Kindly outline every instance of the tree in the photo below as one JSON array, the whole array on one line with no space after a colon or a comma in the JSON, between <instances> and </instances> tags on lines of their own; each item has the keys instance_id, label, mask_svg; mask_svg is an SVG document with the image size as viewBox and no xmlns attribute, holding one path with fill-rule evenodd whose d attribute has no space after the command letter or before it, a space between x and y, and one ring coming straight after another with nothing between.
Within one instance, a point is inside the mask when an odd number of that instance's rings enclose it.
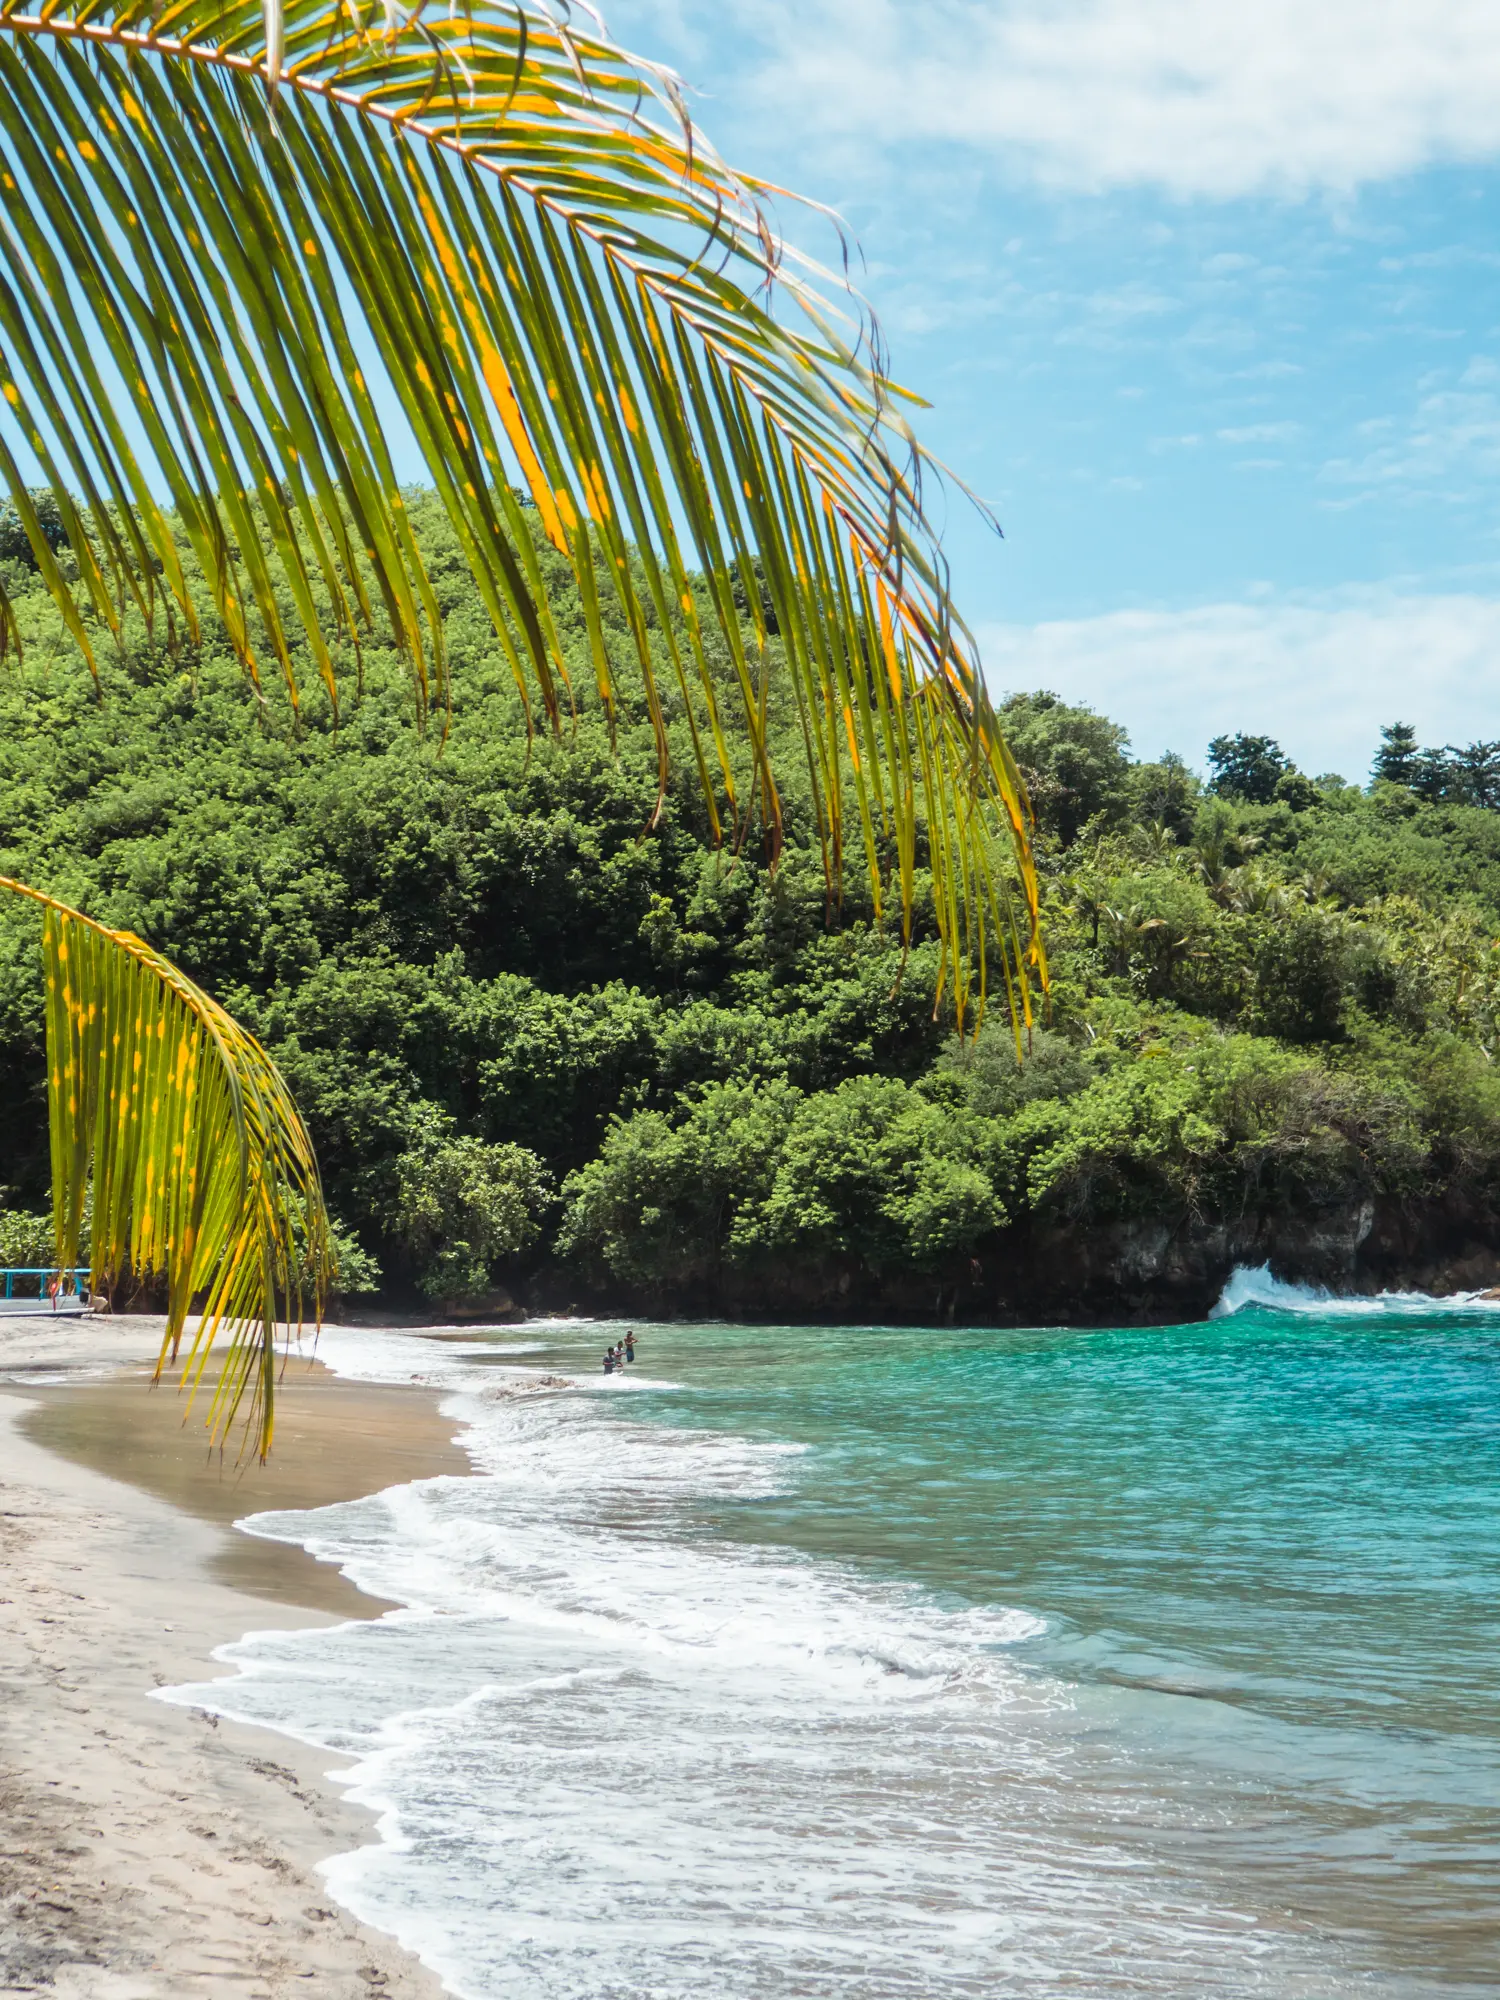
<instances>
[{"instance_id":1,"label":"tree","mask_svg":"<svg viewBox=\"0 0 1500 2000\"><path fill-rule=\"evenodd\" d=\"M18 561L31 569L37 566L28 532L14 504L6 504L0 511L0 560ZM54 555L68 545L57 500L48 489L42 488L30 493L32 520Z\"/></svg>"},{"instance_id":2,"label":"tree","mask_svg":"<svg viewBox=\"0 0 1500 2000\"><path fill-rule=\"evenodd\" d=\"M1402 724L1381 734L1389 740L1377 755L1373 776L1404 784L1418 796L1432 803L1469 805L1492 810L1500 807L1500 743L1475 742L1466 746L1448 745L1441 748L1416 748L1414 732Z\"/></svg>"},{"instance_id":3,"label":"tree","mask_svg":"<svg viewBox=\"0 0 1500 2000\"><path fill-rule=\"evenodd\" d=\"M1083 706L1069 706L1049 691L1011 695L999 712L1010 746L1026 778L1030 799L1040 825L1070 846L1086 822L1098 816L1117 817L1124 807L1130 766L1125 752L1129 740L1127 730Z\"/></svg>"},{"instance_id":4,"label":"tree","mask_svg":"<svg viewBox=\"0 0 1500 2000\"><path fill-rule=\"evenodd\" d=\"M1273 794L1274 801L1287 805L1294 811L1300 812L1309 810L1320 802L1321 795L1316 783L1294 767L1288 767L1278 779Z\"/></svg>"},{"instance_id":5,"label":"tree","mask_svg":"<svg viewBox=\"0 0 1500 2000\"><path fill-rule=\"evenodd\" d=\"M1463 803L1490 809L1500 808L1500 742L1476 742L1462 748L1450 745L1447 749L1454 777L1454 792Z\"/></svg>"},{"instance_id":6,"label":"tree","mask_svg":"<svg viewBox=\"0 0 1500 2000\"><path fill-rule=\"evenodd\" d=\"M1381 745L1376 754L1372 768L1372 780L1411 786L1415 774L1419 753L1416 732L1412 726L1399 722L1381 729Z\"/></svg>"},{"instance_id":7,"label":"tree","mask_svg":"<svg viewBox=\"0 0 1500 2000\"><path fill-rule=\"evenodd\" d=\"M1159 760L1130 767L1127 781L1136 814L1145 826L1157 825L1166 828L1178 842L1188 839L1201 787L1200 782L1182 758L1171 752L1165 752Z\"/></svg>"},{"instance_id":8,"label":"tree","mask_svg":"<svg viewBox=\"0 0 1500 2000\"><path fill-rule=\"evenodd\" d=\"M607 713L640 702L655 726L660 814L672 751L661 690L682 692L693 759L715 837L738 846L756 818L776 858L783 805L765 717L772 682L796 698L831 898L843 894L845 820L853 810L875 907L894 900L908 936L919 867L932 870L947 982L960 1020L987 955L1029 1023L1031 982L1046 983L1027 807L923 507L939 472L914 439L864 306L787 258L757 182L728 168L692 127L673 79L535 0L475 0L440 17L371 15L342 0L188 0L161 33L152 0L64 0L56 9L0 13L0 69L9 169L0 179L0 359L7 413L0 458L12 525L85 658L139 630L192 647L215 618L254 682L279 673L296 707L311 671L337 710L343 659L380 615L409 663L418 719L447 714L444 607L410 530L386 409L414 442L527 711L560 736L572 702L555 610L560 581L582 601L592 675ZM67 1049L78 1086L51 1094L60 1258L69 1254L88 1176L113 1191L94 1221L95 1268L167 1267L176 1332L197 1280L212 1279L202 1341L234 1328L220 1414L253 1382L262 1448L269 1443L275 1303L311 1268L315 1299L326 1276L326 1222L302 1123L260 1046L150 948L46 899L52 1072ZM109 1053L150 1015L182 1062L152 1104L125 1094ZM0 589L0 657L22 636ZM738 716L750 767L737 772L725 712ZM1011 845L1013 870L993 866L995 832ZM611 598L624 620L620 645L601 607Z\"/></svg>"},{"instance_id":9,"label":"tree","mask_svg":"<svg viewBox=\"0 0 1500 2000\"><path fill-rule=\"evenodd\" d=\"M1457 776L1450 752L1443 748L1423 748L1413 756L1407 783L1416 795L1434 804L1454 801L1458 792Z\"/></svg>"},{"instance_id":10,"label":"tree","mask_svg":"<svg viewBox=\"0 0 1500 2000\"><path fill-rule=\"evenodd\" d=\"M1208 758L1212 774L1209 789L1223 797L1256 804L1267 804L1274 798L1278 782L1291 766L1278 744L1269 737L1236 733L1233 737L1219 736L1209 744Z\"/></svg>"}]
</instances>

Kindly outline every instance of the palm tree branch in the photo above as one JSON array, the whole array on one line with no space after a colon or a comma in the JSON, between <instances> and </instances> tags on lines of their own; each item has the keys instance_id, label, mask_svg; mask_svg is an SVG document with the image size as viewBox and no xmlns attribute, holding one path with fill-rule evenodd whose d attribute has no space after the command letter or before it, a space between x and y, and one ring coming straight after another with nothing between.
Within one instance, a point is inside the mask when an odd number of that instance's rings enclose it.
<instances>
[{"instance_id":1,"label":"palm tree branch","mask_svg":"<svg viewBox=\"0 0 1500 2000\"><path fill-rule=\"evenodd\" d=\"M220 1445L244 1407L247 1440L263 1459L271 1445L277 1322L320 1318L335 1268L313 1146L282 1079L261 1045L176 967L133 934L107 926L20 881L0 876L0 888L42 907L53 1196L58 1264L66 1271L78 1265L87 1198L92 1194L89 1259L92 1289L112 1289L125 1278L155 1277L166 1285L167 1319L156 1375L176 1359L194 1303L199 1315L182 1375L194 1391L217 1344L223 1360L207 1419Z\"/></svg>"},{"instance_id":2,"label":"palm tree branch","mask_svg":"<svg viewBox=\"0 0 1500 2000\"><path fill-rule=\"evenodd\" d=\"M360 354L372 349L434 483L522 694L560 728L572 692L540 544L563 555L577 589L596 689L611 714L626 690L601 591L618 602L631 683L656 729L661 795L670 773L661 673L682 693L712 824L743 840L753 807L779 846L783 803L769 731L768 691L778 676L794 688L833 894L843 889L845 802L855 810L877 909L890 871L909 927L919 828L931 853L940 928L961 1020L978 952L994 951L1024 1019L1044 970L1026 802L924 512L924 487L941 473L914 440L868 309L778 237L764 204L772 190L725 167L688 122L675 79L525 0L490 0L387 32L367 26L347 0L299 0L264 17L258 0L188 0L152 16L145 0L0 10L0 136L15 173L0 174L0 210L19 277L0 294L0 344L12 421L62 504L89 615L70 614L84 649L90 616L117 631L129 597L148 615L158 588L193 621L180 533L248 670L272 656L296 701L304 651L336 703L339 679L325 624L356 639L379 598L426 703L446 697L441 613L404 515L386 424ZM158 468L154 479L109 407L109 376L86 350L94 326ZM719 706L731 694L744 722L754 781L742 799ZM1013 852L1004 885L979 848L998 829ZM729 649L729 684L705 642L705 610ZM743 633L731 583L746 581L752 633ZM0 468L19 510L20 468L12 451ZM74 595L54 563L46 579L59 603Z\"/></svg>"}]
</instances>

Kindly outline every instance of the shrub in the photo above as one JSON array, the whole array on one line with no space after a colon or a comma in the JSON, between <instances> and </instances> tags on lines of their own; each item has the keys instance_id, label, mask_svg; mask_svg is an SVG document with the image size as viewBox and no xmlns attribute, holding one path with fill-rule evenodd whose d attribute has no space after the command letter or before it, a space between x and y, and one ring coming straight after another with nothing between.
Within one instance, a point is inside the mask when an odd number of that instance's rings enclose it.
<instances>
[{"instance_id":1,"label":"shrub","mask_svg":"<svg viewBox=\"0 0 1500 2000\"><path fill-rule=\"evenodd\" d=\"M0 1268L34 1268L51 1266L56 1250L51 1216L0 1208Z\"/></svg>"},{"instance_id":2,"label":"shrub","mask_svg":"<svg viewBox=\"0 0 1500 2000\"><path fill-rule=\"evenodd\" d=\"M677 1119L658 1111L642 1111L613 1123L597 1156L564 1183L565 1214L557 1242L558 1254L658 1293L715 1270L721 1259L759 1242L758 1214L772 1187L785 1138L802 1096L792 1085L715 1083L682 1104Z\"/></svg>"},{"instance_id":3,"label":"shrub","mask_svg":"<svg viewBox=\"0 0 1500 2000\"><path fill-rule=\"evenodd\" d=\"M454 1136L450 1122L434 1107L426 1107L412 1144L399 1160L388 1221L392 1234L414 1260L418 1288L432 1300L454 1300L481 1294L491 1287L496 1261L525 1248L537 1238L550 1191L550 1177L537 1155L517 1145L488 1145L470 1136Z\"/></svg>"},{"instance_id":4,"label":"shrub","mask_svg":"<svg viewBox=\"0 0 1500 2000\"><path fill-rule=\"evenodd\" d=\"M870 1270L903 1263L927 1265L967 1250L1004 1219L1004 1209L979 1161L979 1134L973 1117L933 1103L897 1080L871 1077L852 1080L800 1103L787 1133L772 1188L754 1224L756 1242L765 1249L851 1256Z\"/></svg>"}]
</instances>

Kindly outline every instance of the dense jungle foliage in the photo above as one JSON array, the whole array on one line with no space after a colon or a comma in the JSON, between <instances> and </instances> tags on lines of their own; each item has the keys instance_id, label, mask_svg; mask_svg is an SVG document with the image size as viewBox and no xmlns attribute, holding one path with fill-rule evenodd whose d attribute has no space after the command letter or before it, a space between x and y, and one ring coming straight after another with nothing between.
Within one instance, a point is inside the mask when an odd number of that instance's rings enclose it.
<instances>
[{"instance_id":1,"label":"dense jungle foliage","mask_svg":"<svg viewBox=\"0 0 1500 2000\"><path fill-rule=\"evenodd\" d=\"M942 1269L1008 1224L1029 1217L1237 1214L1384 1193L1500 1190L1500 1081L1493 1066L1500 987L1500 815L1486 802L1496 746L1428 752L1393 724L1369 787L1298 773L1267 737L1217 739L1206 787L1183 762L1135 763L1117 726L1044 693L1013 696L1004 716L1038 811L1053 984L1049 1016L1019 1066L1004 1005L963 1045L938 1002L936 933L921 909L910 953L853 872L832 912L809 799L792 785L785 800L787 848L774 874L756 837L735 856L711 847L684 701L668 709L675 775L656 823L657 756L645 717L621 716L615 741L594 702L581 622L571 634L580 710L560 741L528 731L508 670L436 508L416 497L415 512L442 596L454 676L451 730L416 731L406 673L387 648L368 646L338 726L316 682L295 719L279 688L258 699L221 641L187 648L141 631L92 679L2 521L0 571L28 645L0 674L0 867L150 939L259 1033L283 1069L313 1133L343 1244L344 1286L398 1303L459 1301L546 1270L554 1294L624 1287L668 1307L681 1287L724 1266L836 1258L855 1270ZM47 1177L40 979L35 918L22 907L0 909L0 1259L43 1258Z\"/></svg>"}]
</instances>

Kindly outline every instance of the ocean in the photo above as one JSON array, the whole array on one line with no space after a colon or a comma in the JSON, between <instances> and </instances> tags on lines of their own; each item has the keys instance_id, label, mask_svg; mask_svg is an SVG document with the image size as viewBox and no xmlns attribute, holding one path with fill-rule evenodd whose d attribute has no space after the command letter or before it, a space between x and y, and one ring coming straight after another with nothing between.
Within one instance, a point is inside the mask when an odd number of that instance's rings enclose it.
<instances>
[{"instance_id":1,"label":"ocean","mask_svg":"<svg viewBox=\"0 0 1500 2000\"><path fill-rule=\"evenodd\" d=\"M1326 1300L1239 1272L1208 1322L1166 1329L1022 1331L644 1324L628 1375L605 1379L598 1358L624 1325L550 1321L440 1342L400 1333L326 1333L318 1356L343 1375L437 1384L476 1469L313 1512L257 1514L244 1531L305 1546L399 1608L369 1622L248 1636L220 1651L227 1677L163 1695L355 1757L344 1784L379 1817L379 1841L325 1865L331 1895L420 1954L463 2000L739 2000L1260 1995L1299 2000L1500 1993L1500 1308L1465 1299Z\"/></svg>"}]
</instances>

